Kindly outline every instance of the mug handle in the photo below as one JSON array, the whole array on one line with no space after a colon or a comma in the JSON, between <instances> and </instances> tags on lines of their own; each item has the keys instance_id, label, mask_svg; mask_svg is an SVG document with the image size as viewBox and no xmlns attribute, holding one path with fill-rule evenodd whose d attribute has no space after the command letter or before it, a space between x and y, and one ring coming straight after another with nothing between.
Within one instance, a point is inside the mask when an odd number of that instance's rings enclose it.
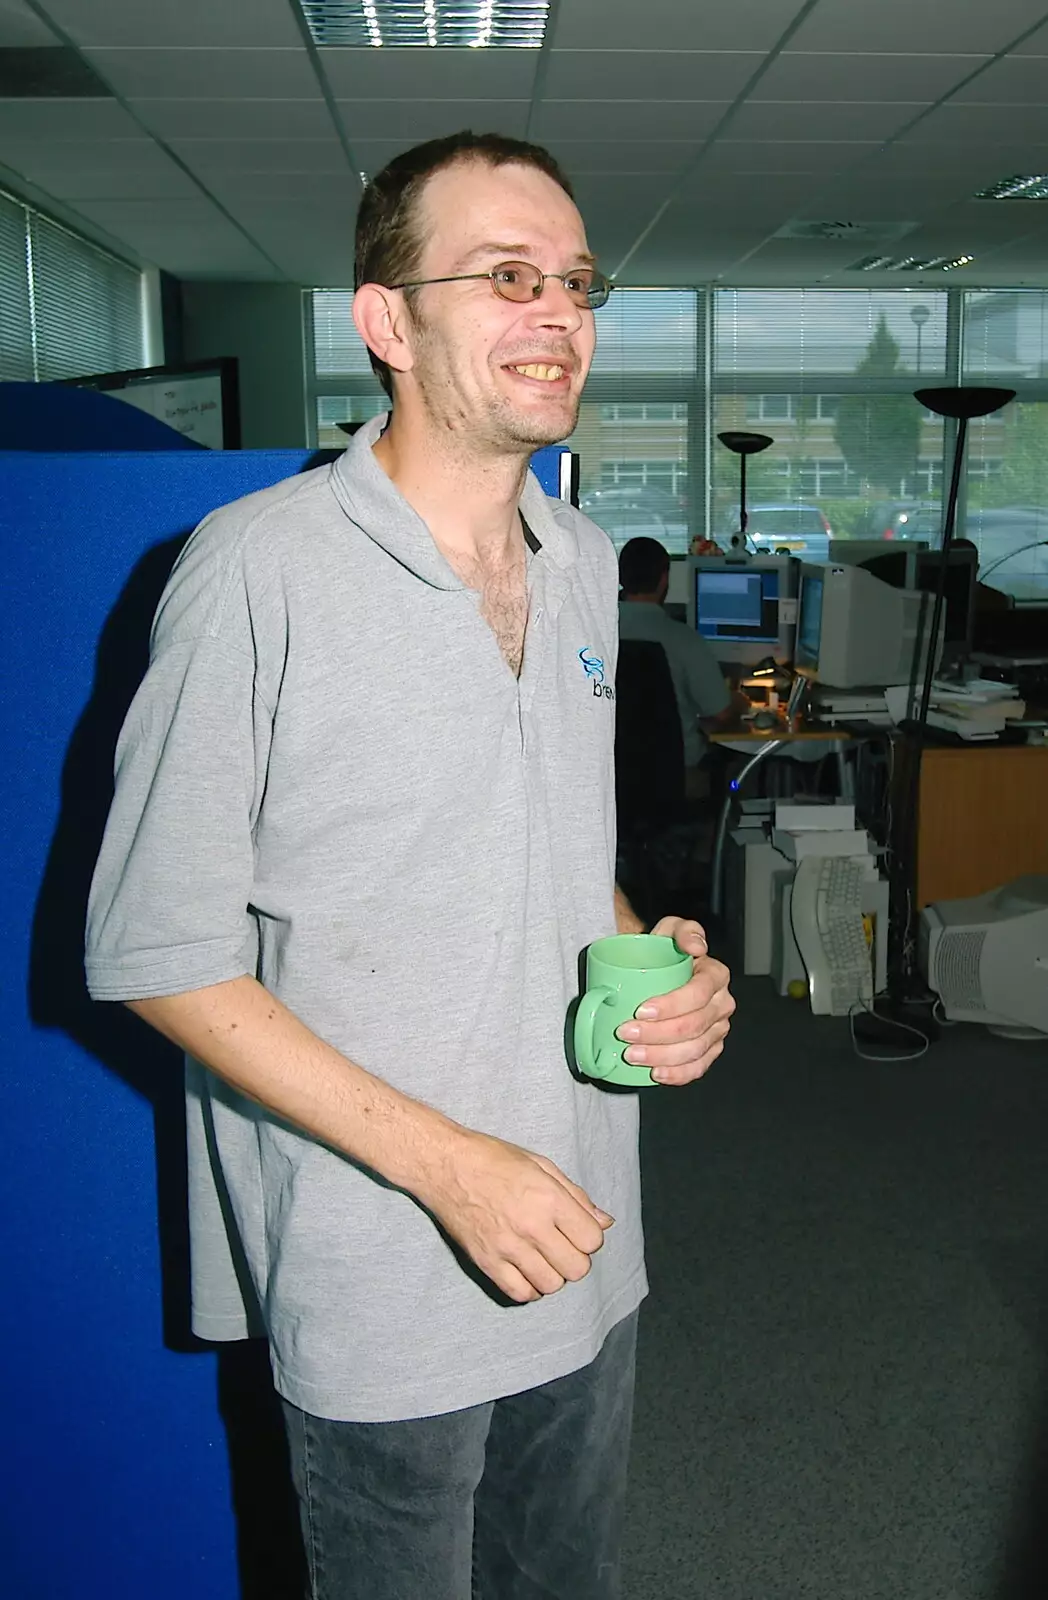
<instances>
[{"instance_id":1,"label":"mug handle","mask_svg":"<svg viewBox=\"0 0 1048 1600\"><path fill-rule=\"evenodd\" d=\"M597 1014L601 1006L614 996L614 991L606 987L596 987L587 991L580 1000L574 1023L574 1046L577 1063L588 1077L604 1078L614 1065L613 1054L603 1072L594 1050L594 1031Z\"/></svg>"}]
</instances>

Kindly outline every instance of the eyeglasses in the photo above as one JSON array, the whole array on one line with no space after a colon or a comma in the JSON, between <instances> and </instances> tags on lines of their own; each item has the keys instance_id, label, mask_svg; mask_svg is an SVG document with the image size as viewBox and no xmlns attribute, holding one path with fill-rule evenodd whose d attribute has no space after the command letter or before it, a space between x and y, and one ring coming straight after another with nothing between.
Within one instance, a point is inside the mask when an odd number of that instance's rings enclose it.
<instances>
[{"instance_id":1,"label":"eyeglasses","mask_svg":"<svg viewBox=\"0 0 1048 1600\"><path fill-rule=\"evenodd\" d=\"M518 261L507 261L499 264L488 272L412 281L386 286L392 289L410 289L430 284L488 280L497 296L515 303L528 303L541 297L546 280L553 278L560 281L572 302L582 308L597 309L605 305L614 285L595 267L578 267L564 274L543 274L534 264Z\"/></svg>"}]
</instances>

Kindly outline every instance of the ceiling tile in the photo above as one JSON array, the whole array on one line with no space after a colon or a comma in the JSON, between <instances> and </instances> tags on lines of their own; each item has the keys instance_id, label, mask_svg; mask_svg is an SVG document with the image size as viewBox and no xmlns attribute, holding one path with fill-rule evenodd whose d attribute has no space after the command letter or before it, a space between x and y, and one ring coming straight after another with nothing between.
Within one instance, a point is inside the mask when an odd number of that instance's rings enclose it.
<instances>
[{"instance_id":1,"label":"ceiling tile","mask_svg":"<svg viewBox=\"0 0 1048 1600\"><path fill-rule=\"evenodd\" d=\"M817 116L821 100L930 102L937 100L980 64L980 56L949 55L912 57L883 54L805 54L790 51L775 60L754 90L755 100L799 100L811 103L813 117Z\"/></svg>"},{"instance_id":2,"label":"ceiling tile","mask_svg":"<svg viewBox=\"0 0 1048 1600\"><path fill-rule=\"evenodd\" d=\"M752 141L727 138L717 141L709 159L723 171L739 173L831 173L853 165L878 148L874 142L831 140L823 142L805 141Z\"/></svg>"},{"instance_id":3,"label":"ceiling tile","mask_svg":"<svg viewBox=\"0 0 1048 1600\"><path fill-rule=\"evenodd\" d=\"M1043 103L1048 89L1048 65L1043 58L1028 56L1011 56L995 63L979 74L973 82L958 91L954 101L961 103L1006 105L1013 104L1039 105Z\"/></svg>"},{"instance_id":4,"label":"ceiling tile","mask_svg":"<svg viewBox=\"0 0 1048 1600\"><path fill-rule=\"evenodd\" d=\"M764 59L762 51L732 52L600 49L596 50L551 50L543 87L543 99L664 99L728 101L735 98Z\"/></svg>"},{"instance_id":5,"label":"ceiling tile","mask_svg":"<svg viewBox=\"0 0 1048 1600\"><path fill-rule=\"evenodd\" d=\"M514 49L460 50L325 48L318 53L326 76L335 98L428 99L478 100L492 98L529 99L532 91L538 52Z\"/></svg>"},{"instance_id":6,"label":"ceiling tile","mask_svg":"<svg viewBox=\"0 0 1048 1600\"><path fill-rule=\"evenodd\" d=\"M287 0L243 0L235 5L213 0L178 0L178 4L145 3L141 0L45 0L46 10L78 44L89 46L213 46L236 45L299 47L303 40Z\"/></svg>"},{"instance_id":7,"label":"ceiling tile","mask_svg":"<svg viewBox=\"0 0 1048 1600\"><path fill-rule=\"evenodd\" d=\"M399 140L401 150L416 142L438 138L469 128L479 131L495 131L522 139L527 123L529 102L500 100L464 101L357 100L337 102L349 140L355 144L358 139L382 139Z\"/></svg>"},{"instance_id":8,"label":"ceiling tile","mask_svg":"<svg viewBox=\"0 0 1048 1600\"><path fill-rule=\"evenodd\" d=\"M59 42L55 35L19 0L0 0L0 47L54 46Z\"/></svg>"},{"instance_id":9,"label":"ceiling tile","mask_svg":"<svg viewBox=\"0 0 1048 1600\"><path fill-rule=\"evenodd\" d=\"M541 140L580 139L584 140L681 139L694 141L704 139L715 128L727 109L724 102L544 100L538 110L532 135Z\"/></svg>"},{"instance_id":10,"label":"ceiling tile","mask_svg":"<svg viewBox=\"0 0 1048 1600\"><path fill-rule=\"evenodd\" d=\"M43 138L28 139L22 135L16 137L4 137L3 156L8 163L31 164L35 162L52 170L72 173L85 172L110 172L116 176L125 175L149 176L170 166L169 160L153 141L140 135L137 139L107 140L70 140Z\"/></svg>"},{"instance_id":11,"label":"ceiling tile","mask_svg":"<svg viewBox=\"0 0 1048 1600\"><path fill-rule=\"evenodd\" d=\"M76 160L70 159L71 147L57 142L37 141L26 146L4 145L5 163L57 199L76 200L80 198L107 199L196 198L200 192L192 180L154 145L146 143L143 148L126 141L136 159L114 160L109 146L93 143L76 150Z\"/></svg>"},{"instance_id":12,"label":"ceiling tile","mask_svg":"<svg viewBox=\"0 0 1048 1600\"><path fill-rule=\"evenodd\" d=\"M793 215L809 214L804 209L809 197L821 190L827 180L816 174L777 174L771 173L740 175L716 170L710 164L705 164L681 185L677 203L690 205L702 212L708 227L718 227L727 219L751 217L785 219Z\"/></svg>"},{"instance_id":13,"label":"ceiling tile","mask_svg":"<svg viewBox=\"0 0 1048 1600\"><path fill-rule=\"evenodd\" d=\"M602 49L646 49L656 40L661 49L764 51L771 49L799 12L801 0L733 0L732 5L682 4L680 0L649 0L642 6L631 0L573 0L560 8L553 37L554 49L587 49L597 41Z\"/></svg>"},{"instance_id":14,"label":"ceiling tile","mask_svg":"<svg viewBox=\"0 0 1048 1600\"><path fill-rule=\"evenodd\" d=\"M981 186L982 173L996 173L1000 164L1006 168L997 176L1006 176L1008 171L1020 170L1027 152L1021 144L992 145L958 139L932 140L922 137L925 125L921 124L906 139L898 140L877 155L864 171L864 181L877 182L898 178L923 180L930 183L940 179L950 180L958 177L972 181L973 189ZM1018 167L1008 165L1018 161ZM993 181L992 175L985 182Z\"/></svg>"},{"instance_id":15,"label":"ceiling tile","mask_svg":"<svg viewBox=\"0 0 1048 1600\"><path fill-rule=\"evenodd\" d=\"M39 138L72 139L141 138L142 130L128 114L114 101L101 99L75 100L0 100L0 139Z\"/></svg>"},{"instance_id":16,"label":"ceiling tile","mask_svg":"<svg viewBox=\"0 0 1048 1600\"><path fill-rule=\"evenodd\" d=\"M914 141L992 143L1043 142L1048 136L1048 105L978 105L950 103L931 112L909 136Z\"/></svg>"},{"instance_id":17,"label":"ceiling tile","mask_svg":"<svg viewBox=\"0 0 1048 1600\"><path fill-rule=\"evenodd\" d=\"M1048 23L1046 23L1025 41L1016 47L1014 54L1024 56L1030 55L1035 56L1048 57Z\"/></svg>"},{"instance_id":18,"label":"ceiling tile","mask_svg":"<svg viewBox=\"0 0 1048 1600\"><path fill-rule=\"evenodd\" d=\"M205 174L217 171L269 173L322 172L343 173L347 168L345 153L337 140L215 140L173 139L170 145L192 170Z\"/></svg>"},{"instance_id":19,"label":"ceiling tile","mask_svg":"<svg viewBox=\"0 0 1048 1600\"><path fill-rule=\"evenodd\" d=\"M226 207L238 215L243 205L264 213L268 208L276 212L297 201L303 208L328 206L339 212L347 206L354 208L360 196L360 183L348 168L339 174L308 172L284 173L249 173L213 172L208 175L207 187Z\"/></svg>"},{"instance_id":20,"label":"ceiling tile","mask_svg":"<svg viewBox=\"0 0 1048 1600\"><path fill-rule=\"evenodd\" d=\"M272 96L280 98L321 98L320 88L305 48L200 48L91 48L84 52L97 71L121 94L128 97L254 98Z\"/></svg>"},{"instance_id":21,"label":"ceiling tile","mask_svg":"<svg viewBox=\"0 0 1048 1600\"><path fill-rule=\"evenodd\" d=\"M936 54L945 47L951 51L994 54L1033 23L1031 0L953 0L878 0L873 4L857 4L855 0L822 0L791 40L791 48L820 51L900 51Z\"/></svg>"},{"instance_id":22,"label":"ceiling tile","mask_svg":"<svg viewBox=\"0 0 1048 1600\"><path fill-rule=\"evenodd\" d=\"M153 132L165 139L184 137L208 139L297 138L330 138L334 132L328 107L322 100L261 98L232 100L220 99L165 98L161 99L132 99L128 103L134 114Z\"/></svg>"},{"instance_id":23,"label":"ceiling tile","mask_svg":"<svg viewBox=\"0 0 1048 1600\"><path fill-rule=\"evenodd\" d=\"M192 198L168 200L155 199L137 200L85 200L76 207L118 233L122 224L147 222L169 226L191 226L220 219L221 214L205 196L199 193Z\"/></svg>"},{"instance_id":24,"label":"ceiling tile","mask_svg":"<svg viewBox=\"0 0 1048 1600\"><path fill-rule=\"evenodd\" d=\"M683 141L652 141L632 139L628 141L570 140L549 140L549 148L571 177L586 173L631 176L637 174L672 174L680 171L701 147L699 143Z\"/></svg>"},{"instance_id":25,"label":"ceiling tile","mask_svg":"<svg viewBox=\"0 0 1048 1600\"><path fill-rule=\"evenodd\" d=\"M922 103L902 102L831 102L823 100L818 106L814 116L810 105L794 101L749 101L734 115L727 131L731 138L804 140L816 133L820 139L851 139L881 141L889 139L924 107Z\"/></svg>"}]
</instances>

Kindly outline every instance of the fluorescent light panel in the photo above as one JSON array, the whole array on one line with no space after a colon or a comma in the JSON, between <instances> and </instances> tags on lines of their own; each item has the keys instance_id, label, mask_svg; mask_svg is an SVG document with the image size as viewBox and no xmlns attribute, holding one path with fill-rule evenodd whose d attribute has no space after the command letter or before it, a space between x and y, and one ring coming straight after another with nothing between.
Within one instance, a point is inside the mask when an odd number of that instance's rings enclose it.
<instances>
[{"instance_id":1,"label":"fluorescent light panel","mask_svg":"<svg viewBox=\"0 0 1048 1600\"><path fill-rule=\"evenodd\" d=\"M974 260L973 256L967 255L951 258L942 256L930 258L918 258L912 257L894 258L878 255L871 255L853 263L847 270L867 272L873 271L914 272L938 270L948 271L968 265Z\"/></svg>"},{"instance_id":2,"label":"fluorescent light panel","mask_svg":"<svg viewBox=\"0 0 1048 1600\"><path fill-rule=\"evenodd\" d=\"M549 0L300 0L305 19L315 43L320 46L466 48L488 47L538 49L542 44L549 13Z\"/></svg>"},{"instance_id":3,"label":"fluorescent light panel","mask_svg":"<svg viewBox=\"0 0 1048 1600\"><path fill-rule=\"evenodd\" d=\"M976 194L973 198L983 200L1019 199L1048 200L1048 175L1038 175L1014 176L999 182Z\"/></svg>"}]
</instances>

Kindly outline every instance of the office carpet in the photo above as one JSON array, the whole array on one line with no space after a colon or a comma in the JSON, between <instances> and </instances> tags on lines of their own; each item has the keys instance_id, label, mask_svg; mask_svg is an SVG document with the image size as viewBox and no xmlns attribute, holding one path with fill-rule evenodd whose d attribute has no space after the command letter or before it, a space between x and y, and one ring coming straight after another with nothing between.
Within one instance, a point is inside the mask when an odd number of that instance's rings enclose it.
<instances>
[{"instance_id":1,"label":"office carpet","mask_svg":"<svg viewBox=\"0 0 1048 1600\"><path fill-rule=\"evenodd\" d=\"M642 1149L651 1295L642 1311L624 1600L1033 1600L1048 1594L1048 1046L1006 1042L968 1025L949 1030L920 1062L874 1064L854 1057L845 1020L813 1018L804 1003L778 999L766 978L737 981L738 1010L729 1047L704 1081L685 1090L644 1091Z\"/></svg>"}]
</instances>

